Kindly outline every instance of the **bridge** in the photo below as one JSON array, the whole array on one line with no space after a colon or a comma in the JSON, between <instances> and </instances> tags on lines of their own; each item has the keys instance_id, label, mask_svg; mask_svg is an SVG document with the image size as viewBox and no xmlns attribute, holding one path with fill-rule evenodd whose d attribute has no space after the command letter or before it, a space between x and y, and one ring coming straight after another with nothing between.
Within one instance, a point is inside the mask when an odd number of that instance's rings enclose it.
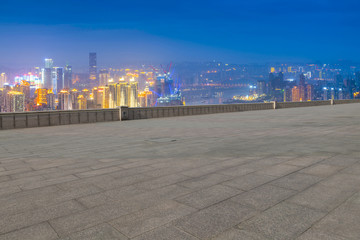
<instances>
[{"instance_id":1,"label":"bridge","mask_svg":"<svg viewBox=\"0 0 360 240\"><path fill-rule=\"evenodd\" d=\"M164 108L155 112L150 109L114 109L111 116L103 110L74 113L72 119L69 112L26 115L28 113L2 115L2 127L14 129L0 131L0 239L55 239L67 240L92 239L252 239L338 239L360 239L360 104L319 104L315 107L301 107L281 109L289 106L270 103L266 105L252 105L251 110L238 107L177 109ZM82 119L99 119L98 123L76 124ZM148 119L135 121L118 121L121 117L129 119ZM38 127L40 122L54 127ZM265 107L269 110L249 112ZM50 122L50 114L55 115Z\"/></svg>"}]
</instances>

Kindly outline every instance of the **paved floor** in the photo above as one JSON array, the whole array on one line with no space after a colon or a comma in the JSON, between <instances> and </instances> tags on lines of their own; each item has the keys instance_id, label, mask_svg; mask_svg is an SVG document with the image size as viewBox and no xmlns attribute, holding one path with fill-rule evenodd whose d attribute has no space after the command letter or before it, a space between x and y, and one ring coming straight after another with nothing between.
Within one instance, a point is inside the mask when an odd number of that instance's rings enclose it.
<instances>
[{"instance_id":1,"label":"paved floor","mask_svg":"<svg viewBox=\"0 0 360 240\"><path fill-rule=\"evenodd\" d=\"M311 239L315 240L330 239L360 239L360 104L343 105L207 115L172 118L50 127L0 131L0 240L9 239L43 240L60 239L66 240L93 239L111 240L118 239L169 239L173 240L200 239Z\"/></svg>"}]
</instances>

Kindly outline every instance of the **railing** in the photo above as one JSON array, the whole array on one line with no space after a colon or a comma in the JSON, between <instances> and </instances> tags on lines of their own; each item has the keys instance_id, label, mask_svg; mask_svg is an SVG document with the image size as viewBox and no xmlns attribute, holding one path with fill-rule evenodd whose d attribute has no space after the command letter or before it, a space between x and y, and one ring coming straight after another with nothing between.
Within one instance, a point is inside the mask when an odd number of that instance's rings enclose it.
<instances>
[{"instance_id":1,"label":"railing","mask_svg":"<svg viewBox=\"0 0 360 240\"><path fill-rule=\"evenodd\" d=\"M168 117L185 116L220 113L263 110L316 106L353 103L360 103L360 99L356 99L354 100L336 100L320 101L298 102L281 102L259 103L237 104L212 105L190 106L153 107L141 108L133 108L123 107L108 109L76 110L64 111L52 111L30 112L6 113L0 113L0 129L2 130L20 128L25 128L62 125L111 121L135 120L140 119L161 118Z\"/></svg>"}]
</instances>

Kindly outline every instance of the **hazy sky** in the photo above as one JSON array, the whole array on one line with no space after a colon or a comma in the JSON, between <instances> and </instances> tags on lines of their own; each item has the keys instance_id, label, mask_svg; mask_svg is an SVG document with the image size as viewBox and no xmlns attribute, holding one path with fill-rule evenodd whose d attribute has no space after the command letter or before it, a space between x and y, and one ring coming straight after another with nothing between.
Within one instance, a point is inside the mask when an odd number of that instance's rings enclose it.
<instances>
[{"instance_id":1,"label":"hazy sky","mask_svg":"<svg viewBox=\"0 0 360 240\"><path fill-rule=\"evenodd\" d=\"M171 1L156 0L152 1L128 0L111 1L107 0L65 1L28 1L0 0L0 66L29 66L42 64L43 59L47 57L53 58L56 65L70 64L74 66L87 66L89 50L97 52L99 66L115 66L122 63L128 63L176 61L201 61L214 59L232 63L261 62L276 60L305 61L319 60L324 61L334 61L339 59L358 60L360 55L359 41L360 35L360 1L306 0L223 0L189 1L185 0Z\"/></svg>"}]
</instances>

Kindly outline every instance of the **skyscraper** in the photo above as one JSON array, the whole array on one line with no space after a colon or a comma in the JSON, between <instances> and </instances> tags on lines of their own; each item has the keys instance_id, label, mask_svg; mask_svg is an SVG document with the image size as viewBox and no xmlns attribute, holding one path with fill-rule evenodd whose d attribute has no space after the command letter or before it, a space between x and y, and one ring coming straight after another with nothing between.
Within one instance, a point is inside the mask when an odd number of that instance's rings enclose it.
<instances>
[{"instance_id":1,"label":"skyscraper","mask_svg":"<svg viewBox=\"0 0 360 240\"><path fill-rule=\"evenodd\" d=\"M56 81L56 86L53 87L53 89L55 93L61 91L64 87L64 81L63 68L59 67L57 67L56 69L55 67Z\"/></svg>"},{"instance_id":2,"label":"skyscraper","mask_svg":"<svg viewBox=\"0 0 360 240\"><path fill-rule=\"evenodd\" d=\"M89 81L92 86L96 86L98 85L97 80L97 57L96 53L92 52L94 53L89 53Z\"/></svg>"},{"instance_id":3,"label":"skyscraper","mask_svg":"<svg viewBox=\"0 0 360 240\"><path fill-rule=\"evenodd\" d=\"M6 73L1 73L0 76L0 87L3 87L6 82L7 84L7 77Z\"/></svg>"},{"instance_id":4,"label":"skyscraper","mask_svg":"<svg viewBox=\"0 0 360 240\"><path fill-rule=\"evenodd\" d=\"M22 92L14 91L9 91L6 96L5 103L7 112L22 112L24 111L25 101L25 96Z\"/></svg>"},{"instance_id":5,"label":"skyscraper","mask_svg":"<svg viewBox=\"0 0 360 240\"><path fill-rule=\"evenodd\" d=\"M64 84L63 88L68 89L70 89L72 86L72 67L68 65L66 65L64 69ZM61 90L60 88L59 90Z\"/></svg>"},{"instance_id":6,"label":"skyscraper","mask_svg":"<svg viewBox=\"0 0 360 240\"><path fill-rule=\"evenodd\" d=\"M45 59L45 69L44 67L42 75L43 79L43 88L52 89L53 87L52 70L53 64L53 60L51 59Z\"/></svg>"},{"instance_id":7,"label":"skyscraper","mask_svg":"<svg viewBox=\"0 0 360 240\"><path fill-rule=\"evenodd\" d=\"M106 69L101 69L99 73L99 86L104 86L108 85L109 77L110 76L108 70Z\"/></svg>"}]
</instances>

